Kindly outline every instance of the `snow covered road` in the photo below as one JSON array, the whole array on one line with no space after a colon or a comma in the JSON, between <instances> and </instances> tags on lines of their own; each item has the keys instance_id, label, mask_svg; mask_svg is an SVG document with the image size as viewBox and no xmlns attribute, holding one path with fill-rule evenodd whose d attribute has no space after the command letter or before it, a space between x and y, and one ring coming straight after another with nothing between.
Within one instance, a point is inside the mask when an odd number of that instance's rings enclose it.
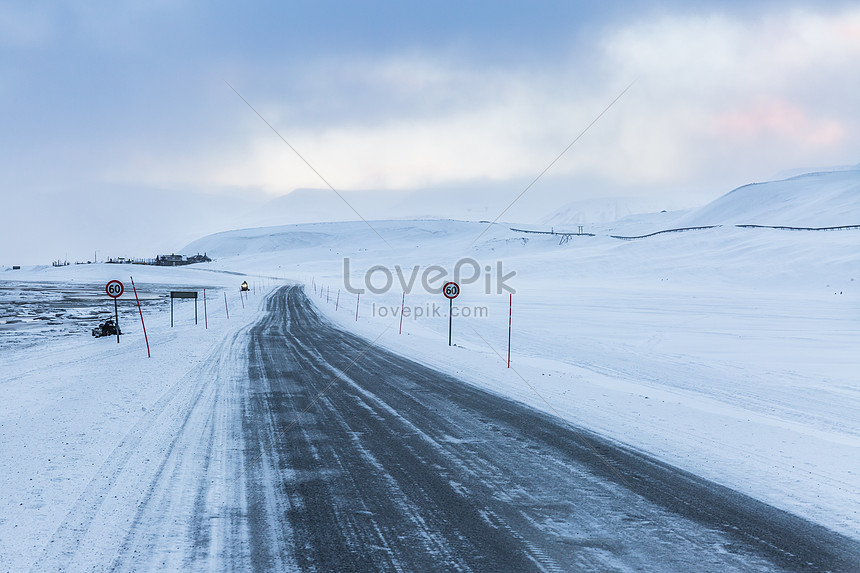
<instances>
[{"instance_id":1,"label":"snow covered road","mask_svg":"<svg viewBox=\"0 0 860 573\"><path fill-rule=\"evenodd\" d=\"M301 570L306 571L417 570L635 570L688 571L855 570L860 564L860 545L828 530L614 444L598 436L405 359L335 327L319 315L300 287L283 287L269 296L263 320L227 334L202 364L162 395L108 456L47 543L33 570Z\"/></svg>"}]
</instances>

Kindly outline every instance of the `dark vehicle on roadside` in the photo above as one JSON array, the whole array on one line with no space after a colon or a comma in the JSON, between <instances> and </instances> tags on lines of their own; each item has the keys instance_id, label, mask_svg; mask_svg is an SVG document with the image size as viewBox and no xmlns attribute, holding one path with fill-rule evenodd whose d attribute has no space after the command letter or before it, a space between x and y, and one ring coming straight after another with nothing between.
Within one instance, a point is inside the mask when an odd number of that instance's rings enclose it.
<instances>
[{"instance_id":1,"label":"dark vehicle on roadside","mask_svg":"<svg viewBox=\"0 0 860 573\"><path fill-rule=\"evenodd\" d=\"M110 318L98 326L92 329L92 336L96 337L100 337L118 335L122 334L115 322L113 318Z\"/></svg>"}]
</instances>

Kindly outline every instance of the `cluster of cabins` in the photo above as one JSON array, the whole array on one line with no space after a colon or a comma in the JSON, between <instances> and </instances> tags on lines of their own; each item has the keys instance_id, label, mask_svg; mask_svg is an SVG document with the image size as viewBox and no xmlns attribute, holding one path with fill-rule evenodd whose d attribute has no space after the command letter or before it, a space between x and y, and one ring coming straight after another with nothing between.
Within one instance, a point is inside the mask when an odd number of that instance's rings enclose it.
<instances>
[{"instance_id":1,"label":"cluster of cabins","mask_svg":"<svg viewBox=\"0 0 860 573\"><path fill-rule=\"evenodd\" d=\"M211 262L211 259L205 253L202 255L198 254L187 258L182 255L173 254L169 255L160 255L156 257L154 264L160 266L178 266L206 262Z\"/></svg>"},{"instance_id":2,"label":"cluster of cabins","mask_svg":"<svg viewBox=\"0 0 860 573\"><path fill-rule=\"evenodd\" d=\"M199 254L187 257L181 254L159 255L154 259L132 259L123 257L111 258L106 261L107 263L122 264L137 264L163 266L179 266L205 262L211 262L212 259L205 254Z\"/></svg>"}]
</instances>

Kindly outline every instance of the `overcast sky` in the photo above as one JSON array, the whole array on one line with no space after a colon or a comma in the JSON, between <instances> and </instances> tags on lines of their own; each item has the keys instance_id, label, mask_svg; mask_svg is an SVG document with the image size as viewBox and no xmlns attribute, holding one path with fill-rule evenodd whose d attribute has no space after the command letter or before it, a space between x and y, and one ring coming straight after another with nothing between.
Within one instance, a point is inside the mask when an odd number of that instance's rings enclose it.
<instances>
[{"instance_id":1,"label":"overcast sky","mask_svg":"<svg viewBox=\"0 0 860 573\"><path fill-rule=\"evenodd\" d=\"M54 259L87 260L95 256L147 256L178 249L201 234L229 229L247 220L238 215L297 188L325 186L229 87L228 81L338 190L451 188L492 190L490 210L501 210L631 83L626 92L521 200L549 211L576 199L619 196L654 199L676 207L701 205L737 186L798 167L860 163L860 5L856 2L686 1L384 2L294 2L230 3L206 1L0 2L0 265L47 263ZM385 217L385 205L363 205L366 219Z\"/></svg>"}]
</instances>

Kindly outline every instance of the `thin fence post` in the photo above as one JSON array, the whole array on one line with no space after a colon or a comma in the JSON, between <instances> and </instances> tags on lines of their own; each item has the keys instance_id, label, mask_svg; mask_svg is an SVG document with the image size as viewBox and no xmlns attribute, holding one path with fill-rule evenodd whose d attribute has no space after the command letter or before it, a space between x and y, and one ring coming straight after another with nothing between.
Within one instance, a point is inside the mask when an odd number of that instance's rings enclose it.
<instances>
[{"instance_id":1,"label":"thin fence post","mask_svg":"<svg viewBox=\"0 0 860 573\"><path fill-rule=\"evenodd\" d=\"M508 343L507 366L510 369L511 345L511 330L512 308L512 292L509 295L509 322Z\"/></svg>"}]
</instances>

